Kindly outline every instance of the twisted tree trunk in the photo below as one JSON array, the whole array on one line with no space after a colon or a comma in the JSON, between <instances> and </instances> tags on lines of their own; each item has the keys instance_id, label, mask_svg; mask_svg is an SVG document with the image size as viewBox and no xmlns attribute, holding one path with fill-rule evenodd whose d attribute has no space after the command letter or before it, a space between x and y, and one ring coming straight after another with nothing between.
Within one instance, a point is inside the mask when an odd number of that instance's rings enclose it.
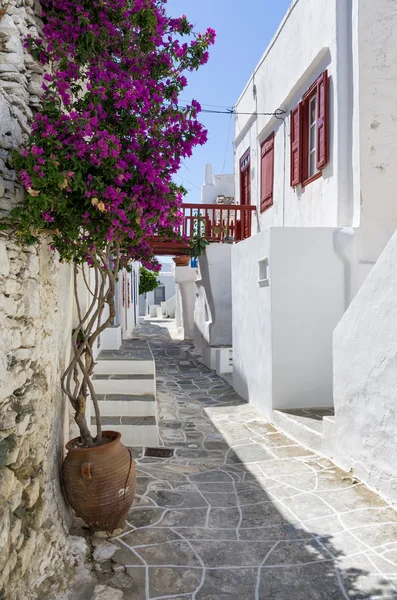
<instances>
[{"instance_id":1,"label":"twisted tree trunk","mask_svg":"<svg viewBox=\"0 0 397 600\"><path fill-rule=\"evenodd\" d=\"M74 293L78 318L78 324L72 335L72 355L71 360L61 379L62 389L69 399L75 412L74 419L79 428L81 439L84 446L90 447L102 444L102 431L98 401L91 378L94 371L95 363L93 351L94 345L100 335L113 321L116 315L115 297L116 287L116 280L120 264L120 251L119 244L109 244L104 251L89 254L92 264L89 269L94 273L93 290L84 270L84 265L74 264ZM80 271L90 298L87 309L83 315L77 284ZM97 434L95 438L91 433L86 418L86 407L90 397L93 402L96 420ZM103 312L107 305L110 313L103 321Z\"/></svg>"}]
</instances>

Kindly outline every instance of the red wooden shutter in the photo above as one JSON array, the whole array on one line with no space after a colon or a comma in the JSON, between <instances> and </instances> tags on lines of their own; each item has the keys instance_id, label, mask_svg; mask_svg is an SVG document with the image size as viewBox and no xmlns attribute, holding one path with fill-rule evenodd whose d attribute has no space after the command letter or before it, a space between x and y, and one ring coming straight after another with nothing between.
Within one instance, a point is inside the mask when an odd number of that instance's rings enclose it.
<instances>
[{"instance_id":1,"label":"red wooden shutter","mask_svg":"<svg viewBox=\"0 0 397 600\"><path fill-rule=\"evenodd\" d=\"M261 150L261 213L273 204L273 195L274 173L274 131L265 141L262 145Z\"/></svg>"},{"instance_id":2,"label":"red wooden shutter","mask_svg":"<svg viewBox=\"0 0 397 600\"><path fill-rule=\"evenodd\" d=\"M320 170L327 164L328 160L328 75L326 70L319 78L317 81L317 99L318 107L317 130L317 169Z\"/></svg>"},{"instance_id":3,"label":"red wooden shutter","mask_svg":"<svg viewBox=\"0 0 397 600\"><path fill-rule=\"evenodd\" d=\"M291 186L294 187L301 183L302 179L302 114L303 114L301 101L291 112L291 154L290 158L291 166L290 165L291 173Z\"/></svg>"}]
</instances>

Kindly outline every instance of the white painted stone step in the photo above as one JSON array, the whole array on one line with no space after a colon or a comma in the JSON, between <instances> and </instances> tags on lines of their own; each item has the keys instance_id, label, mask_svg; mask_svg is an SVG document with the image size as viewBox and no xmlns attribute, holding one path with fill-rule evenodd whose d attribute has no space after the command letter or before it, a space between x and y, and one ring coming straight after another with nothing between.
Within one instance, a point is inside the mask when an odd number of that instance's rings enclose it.
<instances>
[{"instance_id":1,"label":"white painted stone step","mask_svg":"<svg viewBox=\"0 0 397 600\"><path fill-rule=\"evenodd\" d=\"M98 361L95 367L95 375L110 375L115 374L140 375L149 374L154 376L155 372L155 364L153 360L143 360L139 361L125 360L98 360Z\"/></svg>"},{"instance_id":2,"label":"white painted stone step","mask_svg":"<svg viewBox=\"0 0 397 600\"><path fill-rule=\"evenodd\" d=\"M155 379L153 375L137 375L115 374L108 375L106 374L95 374L92 379L94 387L97 394L112 394L135 395L145 395L154 396L156 391L155 384Z\"/></svg>"},{"instance_id":3,"label":"white painted stone step","mask_svg":"<svg viewBox=\"0 0 397 600\"><path fill-rule=\"evenodd\" d=\"M302 410L291 411L274 410L272 414L272 421L275 426L302 445L307 448L316 452L322 453L324 444L324 431L323 418L332 418L332 409L300 409Z\"/></svg>"},{"instance_id":4,"label":"white painted stone step","mask_svg":"<svg viewBox=\"0 0 397 600\"><path fill-rule=\"evenodd\" d=\"M103 430L115 431L121 433L121 440L124 445L129 446L157 446L159 442L158 435L158 430L155 417L134 418L130 417L102 417L101 420ZM91 417L91 433L95 435L96 431L95 424L95 418Z\"/></svg>"},{"instance_id":5,"label":"white painted stone step","mask_svg":"<svg viewBox=\"0 0 397 600\"><path fill-rule=\"evenodd\" d=\"M121 394L101 394L97 397L101 416L106 417L117 416L121 417L124 416L135 417L156 416L156 404L154 396L123 395ZM91 413L93 415L93 408Z\"/></svg>"}]
</instances>

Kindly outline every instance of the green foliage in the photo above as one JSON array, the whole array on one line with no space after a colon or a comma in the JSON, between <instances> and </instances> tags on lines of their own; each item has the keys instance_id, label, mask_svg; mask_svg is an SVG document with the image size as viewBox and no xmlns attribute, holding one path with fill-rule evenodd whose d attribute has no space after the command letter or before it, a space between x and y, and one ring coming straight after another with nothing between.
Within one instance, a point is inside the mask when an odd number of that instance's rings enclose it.
<instances>
[{"instance_id":1,"label":"green foliage","mask_svg":"<svg viewBox=\"0 0 397 600\"><path fill-rule=\"evenodd\" d=\"M196 258L205 254L206 252L206 248L209 243L205 236L205 219L203 216L197 215L194 221L194 231L189 243L189 254L192 258Z\"/></svg>"},{"instance_id":2,"label":"green foliage","mask_svg":"<svg viewBox=\"0 0 397 600\"><path fill-rule=\"evenodd\" d=\"M157 279L157 275L153 272L141 266L140 271L139 294L144 294L152 291L156 289L159 284L159 280Z\"/></svg>"}]
</instances>

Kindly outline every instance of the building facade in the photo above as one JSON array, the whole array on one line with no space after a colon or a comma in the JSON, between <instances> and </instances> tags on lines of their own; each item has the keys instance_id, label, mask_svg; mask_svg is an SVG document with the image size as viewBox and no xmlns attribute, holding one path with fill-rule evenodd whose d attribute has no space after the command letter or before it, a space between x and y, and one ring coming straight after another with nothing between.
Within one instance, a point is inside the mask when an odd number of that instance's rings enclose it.
<instances>
[{"instance_id":1,"label":"building facade","mask_svg":"<svg viewBox=\"0 0 397 600\"><path fill-rule=\"evenodd\" d=\"M212 368L216 368L216 355L220 347L229 348L232 344L232 312L231 289L231 243L212 243L208 245L205 255L200 257L198 261L198 266L194 307L194 330L193 337L196 351L202 355L204 363ZM201 201L203 205L210 205L229 206L235 204L235 187L233 174L213 174L211 164L206 164L205 169L205 177L201 192ZM218 218L220 222L224 221L226 212L220 210ZM231 219L237 219L236 212L230 211Z\"/></svg>"},{"instance_id":2,"label":"building facade","mask_svg":"<svg viewBox=\"0 0 397 600\"><path fill-rule=\"evenodd\" d=\"M377 486L390 496L392 486L382 486L381 460L362 452L365 437L357 432L355 447L342 457L341 446L332 442L357 427L356 412L365 411L359 419L369 427L375 411L369 400L361 404L356 390L355 411L345 409L353 400L349 395L349 372L343 330L348 332L351 347L354 330L348 320L370 281L369 274L397 228L397 207L392 176L393 165L397 158L397 116L394 93L397 76L397 10L389 0L295 0L235 105L235 171L236 203L256 205L251 237L232 247L232 272L234 385L237 391L273 421L299 437L299 430L284 419L286 412L318 408L326 415L321 440L316 436L317 449L330 456L346 468L354 468L364 454L369 466L359 473L371 485ZM382 437L382 429L397 426L394 418L381 426L379 419L376 436ZM367 299L376 311L376 291L372 283L372 295L368 292ZM389 466L384 471L390 474L390 458L385 448L381 459ZM341 368L341 351L344 357L344 373Z\"/></svg>"},{"instance_id":3,"label":"building facade","mask_svg":"<svg viewBox=\"0 0 397 600\"><path fill-rule=\"evenodd\" d=\"M140 295L139 300L139 312L140 316L149 316L153 317L162 316L161 307L165 308L165 303L167 303L167 310L172 313L169 316L175 317L175 293L176 295L175 278L174 265L170 263L163 263L162 268L158 278L159 284L157 288L150 292Z\"/></svg>"}]
</instances>

